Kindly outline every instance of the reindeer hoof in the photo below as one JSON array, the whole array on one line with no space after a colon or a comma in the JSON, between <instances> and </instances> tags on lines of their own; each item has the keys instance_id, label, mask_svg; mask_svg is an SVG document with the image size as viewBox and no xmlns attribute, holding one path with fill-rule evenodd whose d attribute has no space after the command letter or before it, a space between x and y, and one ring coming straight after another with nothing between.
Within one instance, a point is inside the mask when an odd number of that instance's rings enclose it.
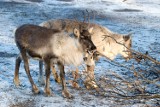
<instances>
[{"instance_id":1,"label":"reindeer hoof","mask_svg":"<svg viewBox=\"0 0 160 107\"><path fill-rule=\"evenodd\" d=\"M74 97L66 90L63 90L62 93L63 97L66 98L70 99Z\"/></svg>"},{"instance_id":2,"label":"reindeer hoof","mask_svg":"<svg viewBox=\"0 0 160 107\"><path fill-rule=\"evenodd\" d=\"M45 92L46 96L53 96L53 93L52 95L50 89L45 89Z\"/></svg>"},{"instance_id":3,"label":"reindeer hoof","mask_svg":"<svg viewBox=\"0 0 160 107\"><path fill-rule=\"evenodd\" d=\"M73 87L77 89L81 88L80 87L78 83L74 81L71 81Z\"/></svg>"},{"instance_id":4,"label":"reindeer hoof","mask_svg":"<svg viewBox=\"0 0 160 107\"><path fill-rule=\"evenodd\" d=\"M33 90L34 94L39 94L40 92L36 85L33 85L32 92Z\"/></svg>"},{"instance_id":5,"label":"reindeer hoof","mask_svg":"<svg viewBox=\"0 0 160 107\"><path fill-rule=\"evenodd\" d=\"M18 85L19 87L20 83L19 79L14 78L14 83L17 87Z\"/></svg>"},{"instance_id":6,"label":"reindeer hoof","mask_svg":"<svg viewBox=\"0 0 160 107\"><path fill-rule=\"evenodd\" d=\"M60 77L56 78L55 81L59 84L61 84L61 80Z\"/></svg>"},{"instance_id":7,"label":"reindeer hoof","mask_svg":"<svg viewBox=\"0 0 160 107\"><path fill-rule=\"evenodd\" d=\"M84 83L86 88L89 89L97 89L98 87L96 83L97 82L91 81L86 82Z\"/></svg>"}]
</instances>

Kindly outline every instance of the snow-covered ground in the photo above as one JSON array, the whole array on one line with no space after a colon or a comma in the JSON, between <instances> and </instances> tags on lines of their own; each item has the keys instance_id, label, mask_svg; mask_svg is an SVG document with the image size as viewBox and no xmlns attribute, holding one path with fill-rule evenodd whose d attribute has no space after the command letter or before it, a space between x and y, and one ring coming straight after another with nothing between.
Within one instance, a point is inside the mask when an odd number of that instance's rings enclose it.
<instances>
[{"instance_id":1,"label":"snow-covered ground","mask_svg":"<svg viewBox=\"0 0 160 107\"><path fill-rule=\"evenodd\" d=\"M72 18L72 19L76 16L81 16L81 10L86 9L96 11L96 18L92 22L103 25L115 32L120 33L124 33L133 32L133 49L138 50L142 52L149 51L150 47L154 47L154 50L159 52L160 50L160 32L160 0L127 0L123 2L123 0L0 0L0 107L10 107L8 106L17 107L64 107L62 106L70 107L74 106L78 107L85 106L99 107L100 106L104 107L111 106L121 106L113 100L102 97L89 94L87 90L85 89L76 90L68 86L69 90L76 98L70 100L66 99L61 96L61 86L54 82L53 77L51 77L51 89L55 96L47 97L42 93L39 95L33 95L30 84L27 77L22 64L20 70L20 76L21 86L17 88L14 86L13 81L15 62L16 55L19 53L14 41L14 32L17 27L23 24L27 23L38 24L42 22L50 19L67 18ZM127 72L116 66L114 66L107 62L105 58L101 58L99 62L97 62L95 72L96 76L101 76L105 71L109 70L117 72ZM32 75L35 82L38 84L38 61L31 60L30 66ZM145 104L140 104L136 103L131 105L125 104L122 106L145 106ZM126 63L123 59L116 58L115 60L121 63ZM66 67L66 72L69 72L73 67ZM155 55L156 59L160 59L160 55ZM43 87L38 87L43 93Z\"/></svg>"}]
</instances>

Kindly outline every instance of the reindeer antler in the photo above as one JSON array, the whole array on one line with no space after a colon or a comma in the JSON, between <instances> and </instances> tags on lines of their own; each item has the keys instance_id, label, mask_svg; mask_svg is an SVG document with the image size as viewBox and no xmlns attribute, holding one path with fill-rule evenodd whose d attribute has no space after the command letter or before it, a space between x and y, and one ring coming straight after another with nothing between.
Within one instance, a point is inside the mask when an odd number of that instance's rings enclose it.
<instances>
[{"instance_id":1,"label":"reindeer antler","mask_svg":"<svg viewBox=\"0 0 160 107\"><path fill-rule=\"evenodd\" d=\"M90 26L90 13L94 14L93 15L93 19L95 19L95 16L94 11L89 12L87 9L84 11L82 11L84 19L83 20L83 24L80 25L80 31L82 31L82 28L84 25L87 30ZM87 22L86 20L87 18ZM82 27L82 25L83 25L83 26Z\"/></svg>"},{"instance_id":2,"label":"reindeer antler","mask_svg":"<svg viewBox=\"0 0 160 107\"><path fill-rule=\"evenodd\" d=\"M83 24L86 20L86 15L84 11L82 11L84 17Z\"/></svg>"},{"instance_id":3,"label":"reindeer antler","mask_svg":"<svg viewBox=\"0 0 160 107\"><path fill-rule=\"evenodd\" d=\"M88 24L90 21L90 14L88 10L86 8L86 10L88 17L87 16L88 20Z\"/></svg>"},{"instance_id":4,"label":"reindeer antler","mask_svg":"<svg viewBox=\"0 0 160 107\"><path fill-rule=\"evenodd\" d=\"M78 22L77 18L78 17L74 15L74 20Z\"/></svg>"},{"instance_id":5,"label":"reindeer antler","mask_svg":"<svg viewBox=\"0 0 160 107\"><path fill-rule=\"evenodd\" d=\"M95 20L95 13L92 9L93 20Z\"/></svg>"}]
</instances>

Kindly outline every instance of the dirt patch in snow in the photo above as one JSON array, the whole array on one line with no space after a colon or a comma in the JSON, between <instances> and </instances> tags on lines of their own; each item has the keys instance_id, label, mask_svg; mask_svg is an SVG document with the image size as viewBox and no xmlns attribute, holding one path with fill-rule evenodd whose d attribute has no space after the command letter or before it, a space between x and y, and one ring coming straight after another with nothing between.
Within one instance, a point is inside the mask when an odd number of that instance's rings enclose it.
<instances>
[{"instance_id":1,"label":"dirt patch in snow","mask_svg":"<svg viewBox=\"0 0 160 107\"><path fill-rule=\"evenodd\" d=\"M34 100L30 99L27 100L22 102L18 102L15 104L11 104L10 107L36 107L36 102Z\"/></svg>"},{"instance_id":2,"label":"dirt patch in snow","mask_svg":"<svg viewBox=\"0 0 160 107\"><path fill-rule=\"evenodd\" d=\"M119 12L142 12L142 10L136 9L115 9L112 11Z\"/></svg>"},{"instance_id":3,"label":"dirt patch in snow","mask_svg":"<svg viewBox=\"0 0 160 107\"><path fill-rule=\"evenodd\" d=\"M0 1L0 6L3 5L12 5L13 6L19 4L19 5L28 4L23 2L9 1L11 2L7 1Z\"/></svg>"},{"instance_id":4,"label":"dirt patch in snow","mask_svg":"<svg viewBox=\"0 0 160 107\"><path fill-rule=\"evenodd\" d=\"M39 2L39 3L44 1L42 0L27 0L25 1L35 2Z\"/></svg>"},{"instance_id":5,"label":"dirt patch in snow","mask_svg":"<svg viewBox=\"0 0 160 107\"><path fill-rule=\"evenodd\" d=\"M73 2L75 0L56 0L59 1L69 2Z\"/></svg>"},{"instance_id":6,"label":"dirt patch in snow","mask_svg":"<svg viewBox=\"0 0 160 107\"><path fill-rule=\"evenodd\" d=\"M16 57L18 55L16 54L4 52L0 52L0 57L9 57L7 58L12 57Z\"/></svg>"}]
</instances>

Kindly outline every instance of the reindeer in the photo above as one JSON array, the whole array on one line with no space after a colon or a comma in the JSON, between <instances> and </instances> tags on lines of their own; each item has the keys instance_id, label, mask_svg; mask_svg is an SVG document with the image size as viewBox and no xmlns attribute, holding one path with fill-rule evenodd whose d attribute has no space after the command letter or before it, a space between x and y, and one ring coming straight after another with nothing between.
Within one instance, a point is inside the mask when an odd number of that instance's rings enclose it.
<instances>
[{"instance_id":1,"label":"reindeer","mask_svg":"<svg viewBox=\"0 0 160 107\"><path fill-rule=\"evenodd\" d=\"M84 29L89 25L93 27L93 31L91 35L91 39L94 44L97 48L98 57L101 56L105 57L111 60L112 60L119 54L123 56L126 60L130 59L132 56L131 57L131 52L129 51L132 45L131 38L131 33L127 34L120 34L113 32L107 28L103 26L97 24L91 23L87 23L83 21L80 21L68 19L58 19L56 20L52 19L54 20L49 20L42 23L39 25L41 26L52 29L64 30L67 32L71 33L73 28L73 27L77 27L77 29L80 25ZM95 62L92 57L89 62L88 60L86 64L87 65L87 69L88 75L92 75L91 78L92 79L86 78L86 85L88 80L94 80L94 70Z\"/></svg>"},{"instance_id":2,"label":"reindeer","mask_svg":"<svg viewBox=\"0 0 160 107\"><path fill-rule=\"evenodd\" d=\"M20 52L20 54L16 59L14 82L17 85L19 85L19 70L20 64L23 58L24 63L24 67L27 75L31 84L33 92L37 94L38 93L39 93L38 87L35 85L33 80L30 74L29 63L29 57L43 61L45 65L46 82L44 91L46 95L51 95L50 88L49 89L50 82L49 84L50 74L50 67L51 63L56 63L58 66L60 70L60 75L62 86L62 94L64 97L71 98L72 96L68 91L66 86L65 79L64 64L72 64L76 66L77 66L83 62L83 60L84 54L88 53L92 53L97 49L91 40L91 39L88 35L86 36L83 34L89 34L89 32L85 30L84 29L81 33L77 28L74 28L73 33L69 34L63 31L61 31L54 29L50 29L38 26L36 25L26 24L21 26L16 30L15 35L15 41L18 48ZM90 28L89 31L93 29L94 28Z\"/></svg>"}]
</instances>

